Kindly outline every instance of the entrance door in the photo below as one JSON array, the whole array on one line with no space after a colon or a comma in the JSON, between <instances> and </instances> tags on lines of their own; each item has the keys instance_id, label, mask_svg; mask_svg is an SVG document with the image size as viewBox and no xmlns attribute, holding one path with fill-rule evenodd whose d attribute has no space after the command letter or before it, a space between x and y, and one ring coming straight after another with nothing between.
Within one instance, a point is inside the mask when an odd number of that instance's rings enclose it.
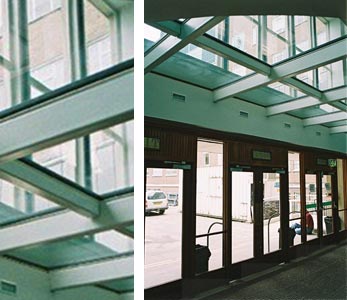
<instances>
[{"instance_id":1,"label":"entrance door","mask_svg":"<svg viewBox=\"0 0 347 300\"><path fill-rule=\"evenodd\" d=\"M254 258L260 258L271 253L279 251L282 248L281 243L281 202L281 174L284 170L244 167L231 167L231 183L232 239L232 264L247 260Z\"/></svg>"},{"instance_id":2,"label":"entrance door","mask_svg":"<svg viewBox=\"0 0 347 300\"><path fill-rule=\"evenodd\" d=\"M144 284L146 289L175 281L187 277L187 264L186 259L189 248L186 236L188 234L183 231L186 222L184 212L187 211L186 206L190 202L185 200L187 198L187 190L184 186L190 186L185 181L190 178L191 165L187 164L182 165L173 163L164 163L154 162L146 164L145 171L145 241L145 259Z\"/></svg>"},{"instance_id":3,"label":"entrance door","mask_svg":"<svg viewBox=\"0 0 347 300\"><path fill-rule=\"evenodd\" d=\"M312 233L307 227L307 240L318 239L322 240L323 237L335 234L335 222L337 222L338 216L337 216L336 189L335 181L336 179L336 174L330 174L319 171L309 174L305 174L306 206L306 212L312 216L314 228ZM308 223L309 217L306 217L306 223Z\"/></svg>"}]
</instances>

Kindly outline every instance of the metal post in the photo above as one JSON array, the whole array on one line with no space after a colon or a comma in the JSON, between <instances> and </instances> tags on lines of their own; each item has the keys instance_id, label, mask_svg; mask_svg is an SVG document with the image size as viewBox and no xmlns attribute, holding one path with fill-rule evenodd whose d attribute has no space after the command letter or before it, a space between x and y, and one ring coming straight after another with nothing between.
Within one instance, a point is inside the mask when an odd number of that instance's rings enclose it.
<instances>
[{"instance_id":1,"label":"metal post","mask_svg":"<svg viewBox=\"0 0 347 300\"><path fill-rule=\"evenodd\" d=\"M310 26L311 40L311 44L312 48L318 47L317 46L317 34L316 25L316 21L315 17L310 17ZM314 69L313 71L312 69L313 75L313 86L317 88L319 88L319 82L318 73L318 69Z\"/></svg>"},{"instance_id":2,"label":"metal post","mask_svg":"<svg viewBox=\"0 0 347 300\"><path fill-rule=\"evenodd\" d=\"M67 5L68 11L69 40L70 44L71 75L73 81L83 78L87 76L87 59L85 39L84 16L84 7L83 0L70 0ZM92 171L91 160L90 137L86 136L78 139L76 139L76 181L83 186L89 189L92 189Z\"/></svg>"},{"instance_id":3,"label":"metal post","mask_svg":"<svg viewBox=\"0 0 347 300\"><path fill-rule=\"evenodd\" d=\"M28 33L27 8L27 2L19 0L8 0L7 3L8 7L9 35L9 40L10 60L12 64L11 73L11 99L12 105L16 105L31 99L30 90L30 61L29 56ZM14 191L15 203L20 206L21 199L25 200L24 208L26 213L32 213L34 210L34 196L33 194L15 187Z\"/></svg>"}]
</instances>

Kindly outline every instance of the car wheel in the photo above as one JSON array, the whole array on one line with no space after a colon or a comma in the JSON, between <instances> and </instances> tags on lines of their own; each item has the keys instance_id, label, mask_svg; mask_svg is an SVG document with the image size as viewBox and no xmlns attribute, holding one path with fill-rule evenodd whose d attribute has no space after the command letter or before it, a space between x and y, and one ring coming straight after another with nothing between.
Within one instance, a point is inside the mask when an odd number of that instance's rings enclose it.
<instances>
[{"instance_id":1,"label":"car wheel","mask_svg":"<svg viewBox=\"0 0 347 300\"><path fill-rule=\"evenodd\" d=\"M164 214L165 210L159 210L159 214L161 215Z\"/></svg>"}]
</instances>

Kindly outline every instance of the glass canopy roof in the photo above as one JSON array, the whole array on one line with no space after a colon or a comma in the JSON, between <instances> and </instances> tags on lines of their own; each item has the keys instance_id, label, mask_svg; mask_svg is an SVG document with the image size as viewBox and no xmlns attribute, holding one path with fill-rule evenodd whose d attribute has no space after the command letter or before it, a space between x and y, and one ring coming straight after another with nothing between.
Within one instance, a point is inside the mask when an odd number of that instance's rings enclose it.
<instances>
[{"instance_id":1,"label":"glass canopy roof","mask_svg":"<svg viewBox=\"0 0 347 300\"><path fill-rule=\"evenodd\" d=\"M216 25L206 26L205 32L194 35L194 30L198 30L199 19L189 19L182 21L163 21L145 26L145 62L150 66L151 60L159 50L165 53L165 46L174 45L179 49L149 70L154 73L166 76L220 93L228 92L230 97L253 103L270 109L269 116L283 112L302 119L311 118L346 110L345 102L347 95L347 47L347 27L340 19L334 18L299 16L231 16ZM341 126L341 123L322 121L321 125L329 127ZM184 36L189 31L194 37ZM205 18L207 24L213 18ZM177 47L180 39L183 46Z\"/></svg>"}]
</instances>

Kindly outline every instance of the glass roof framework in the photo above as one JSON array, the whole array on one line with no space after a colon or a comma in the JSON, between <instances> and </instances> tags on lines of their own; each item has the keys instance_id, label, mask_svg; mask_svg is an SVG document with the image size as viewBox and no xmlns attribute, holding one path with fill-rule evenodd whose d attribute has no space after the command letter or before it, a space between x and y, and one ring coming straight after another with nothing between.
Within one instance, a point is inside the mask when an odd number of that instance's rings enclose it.
<instances>
[{"instance_id":1,"label":"glass roof framework","mask_svg":"<svg viewBox=\"0 0 347 300\"><path fill-rule=\"evenodd\" d=\"M168 36L154 42L145 30L145 74L149 72L161 74L214 91L214 102L218 103L222 100L235 98L266 107L268 117L284 113L303 119L304 126L319 124L330 128L331 134L347 132L347 126L342 124L347 118L345 101L347 96L347 46L346 26L340 19L332 18L297 16L232 16L227 18L213 17L190 19L183 22L165 21L149 24ZM237 74L232 66L236 64L249 71ZM187 53L187 48L194 50L194 55ZM202 49L197 58L196 49Z\"/></svg>"},{"instance_id":2,"label":"glass roof framework","mask_svg":"<svg viewBox=\"0 0 347 300\"><path fill-rule=\"evenodd\" d=\"M0 1L0 139L7 142L0 149L0 251L6 256L46 269L54 290L93 285L121 294L133 292L133 83L133 44L132 29L133 0L102 1L48 1ZM76 274L75 279L61 284L66 269ZM88 282L80 282L81 272L96 273ZM109 279L102 282L98 276ZM100 269L105 273L97 275Z\"/></svg>"}]
</instances>

